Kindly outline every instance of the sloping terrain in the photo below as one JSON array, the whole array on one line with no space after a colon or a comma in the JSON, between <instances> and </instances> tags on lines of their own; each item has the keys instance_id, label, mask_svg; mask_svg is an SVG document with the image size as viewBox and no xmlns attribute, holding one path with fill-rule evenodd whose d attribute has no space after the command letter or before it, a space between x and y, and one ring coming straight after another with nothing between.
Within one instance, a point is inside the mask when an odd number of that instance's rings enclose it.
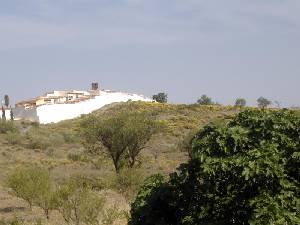
<instances>
[{"instance_id":1,"label":"sloping terrain","mask_svg":"<svg viewBox=\"0 0 300 225\"><path fill-rule=\"evenodd\" d=\"M123 110L146 111L155 114L165 128L151 139L139 158L140 162L134 172L130 171L121 175L124 179L123 181L117 178L110 160L107 156L95 157L87 155L81 142L80 129L81 118L61 122L57 124L43 125L26 122L16 122L17 129L21 130L19 134L11 132L0 135L0 221L10 221L17 217L29 224L35 224L40 218L46 224L64 224L60 215L55 211L51 213L49 222L45 220L41 210L36 207L30 210L26 202L13 196L6 183L8 174L18 167L33 164L41 165L49 169L53 178L58 185L70 177L77 177L88 182L102 195L106 198L105 208L116 206L121 210L128 211L130 202L145 177L155 173L161 173L166 175L173 171L183 162L187 161L189 155L180 148L180 144L186 135L193 130L197 130L209 122L218 122L231 117L240 110L233 107L189 105L178 105L138 102L129 102L120 104L113 104L93 113L98 116L105 117ZM115 224L126 224L125 218Z\"/></svg>"}]
</instances>

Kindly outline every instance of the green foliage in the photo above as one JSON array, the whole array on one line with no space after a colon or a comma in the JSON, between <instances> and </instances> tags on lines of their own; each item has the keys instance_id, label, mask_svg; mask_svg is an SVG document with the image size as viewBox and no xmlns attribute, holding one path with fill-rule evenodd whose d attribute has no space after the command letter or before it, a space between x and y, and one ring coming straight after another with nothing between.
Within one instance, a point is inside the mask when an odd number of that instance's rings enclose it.
<instances>
[{"instance_id":1,"label":"green foliage","mask_svg":"<svg viewBox=\"0 0 300 225\"><path fill-rule=\"evenodd\" d=\"M162 175L158 174L150 177L145 180L144 184L141 188L134 202L131 207L131 218L128 224L131 225L143 224L147 225L154 224L161 225L166 224L162 215L159 215L160 213L159 205L153 205L153 200L157 199L158 192L163 189L164 183L164 179ZM161 205L163 210L160 211L163 213L165 213L163 204Z\"/></svg>"},{"instance_id":2,"label":"green foliage","mask_svg":"<svg viewBox=\"0 0 300 225\"><path fill-rule=\"evenodd\" d=\"M87 162L89 161L87 155L83 153L69 153L68 155L68 159L69 159L75 162Z\"/></svg>"},{"instance_id":3,"label":"green foliage","mask_svg":"<svg viewBox=\"0 0 300 225\"><path fill-rule=\"evenodd\" d=\"M41 135L38 133L30 132L32 133L27 134L27 138L28 142L27 147L31 149L46 149L51 146L51 143L48 137Z\"/></svg>"},{"instance_id":4,"label":"green foliage","mask_svg":"<svg viewBox=\"0 0 300 225\"><path fill-rule=\"evenodd\" d=\"M0 225L24 225L24 222L20 219L16 217L14 218L13 219L8 221L0 220Z\"/></svg>"},{"instance_id":5,"label":"green foliage","mask_svg":"<svg viewBox=\"0 0 300 225\"><path fill-rule=\"evenodd\" d=\"M40 149L44 150L50 147L56 147L60 146L65 143L65 141L64 137L60 134L56 132L52 132L46 129L44 129L37 127L33 127L26 133L27 143L27 147L33 149Z\"/></svg>"},{"instance_id":6,"label":"green foliage","mask_svg":"<svg viewBox=\"0 0 300 225\"><path fill-rule=\"evenodd\" d=\"M148 182L141 190L132 208L130 225L163 224L167 225L186 224L217 224L221 225L234 224L259 224L263 225L272 224L300 224L300 119L289 110L275 111L245 110L225 125L209 125L199 132L192 142L192 153L189 163L181 165L178 172L170 175L170 181L150 186Z\"/></svg>"},{"instance_id":7,"label":"green foliage","mask_svg":"<svg viewBox=\"0 0 300 225\"><path fill-rule=\"evenodd\" d=\"M15 122L11 121L0 120L0 133L5 134L9 132L18 132L18 128L17 127L14 123Z\"/></svg>"},{"instance_id":8,"label":"green foliage","mask_svg":"<svg viewBox=\"0 0 300 225\"><path fill-rule=\"evenodd\" d=\"M92 115L87 117L82 123L82 134L85 140L85 144L90 152L98 154L102 154L104 151L112 160L117 174L123 166L127 164L131 167L133 167L136 161L136 159L142 149L144 149L146 144L154 133L157 131L158 126L157 124L152 116L142 112L120 112L119 114L104 118Z\"/></svg>"},{"instance_id":9,"label":"green foliage","mask_svg":"<svg viewBox=\"0 0 300 225\"><path fill-rule=\"evenodd\" d=\"M202 95L197 101L198 104L203 105L212 105L216 104L212 101L212 99L206 95Z\"/></svg>"},{"instance_id":10,"label":"green foliage","mask_svg":"<svg viewBox=\"0 0 300 225\"><path fill-rule=\"evenodd\" d=\"M54 209L53 199L54 199L53 185L48 170L36 166L32 166L27 168L25 167L16 169L13 173L9 175L8 181L8 185L16 196L21 198L28 202L30 208L34 205L41 207L44 211L45 215L49 220L49 211Z\"/></svg>"},{"instance_id":11,"label":"green foliage","mask_svg":"<svg viewBox=\"0 0 300 225\"><path fill-rule=\"evenodd\" d=\"M18 132L14 131L14 132L9 131L8 133L7 131L6 138L7 142L12 145L19 145L21 144L23 140L23 136Z\"/></svg>"},{"instance_id":12,"label":"green foliage","mask_svg":"<svg viewBox=\"0 0 300 225\"><path fill-rule=\"evenodd\" d=\"M116 221L124 218L124 211L120 210L115 204L114 206L104 211L103 216L101 223L103 225L111 225L115 223Z\"/></svg>"},{"instance_id":13,"label":"green foliage","mask_svg":"<svg viewBox=\"0 0 300 225\"><path fill-rule=\"evenodd\" d=\"M245 107L246 105L246 100L243 98L238 98L237 100L236 98L235 107Z\"/></svg>"},{"instance_id":14,"label":"green foliage","mask_svg":"<svg viewBox=\"0 0 300 225\"><path fill-rule=\"evenodd\" d=\"M69 132L63 132L62 134L64 141L64 142L69 143L76 143L78 138L79 137L75 137L77 136Z\"/></svg>"},{"instance_id":15,"label":"green foliage","mask_svg":"<svg viewBox=\"0 0 300 225\"><path fill-rule=\"evenodd\" d=\"M192 151L192 146L191 144L197 132L196 130L192 130L188 132L179 143L178 146L178 148L182 151L187 152L191 157Z\"/></svg>"},{"instance_id":16,"label":"green foliage","mask_svg":"<svg viewBox=\"0 0 300 225\"><path fill-rule=\"evenodd\" d=\"M104 203L104 199L97 194L93 192L89 186L84 183L79 183L75 180L71 180L60 187L57 193L56 205L59 211L62 215L65 221L70 224L74 224L78 225L82 224L87 225L94 225L99 224L99 216L102 210Z\"/></svg>"},{"instance_id":17,"label":"green foliage","mask_svg":"<svg viewBox=\"0 0 300 225\"><path fill-rule=\"evenodd\" d=\"M134 199L135 196L144 180L144 176L141 172L141 171L134 169L122 169L119 174L117 174L113 182L113 186L112 187L122 194L126 199L130 200Z\"/></svg>"},{"instance_id":18,"label":"green foliage","mask_svg":"<svg viewBox=\"0 0 300 225\"><path fill-rule=\"evenodd\" d=\"M154 100L160 103L167 103L168 99L168 95L165 93L159 93L155 95L153 95L153 100Z\"/></svg>"},{"instance_id":19,"label":"green foliage","mask_svg":"<svg viewBox=\"0 0 300 225\"><path fill-rule=\"evenodd\" d=\"M269 100L263 97L261 97L257 99L258 107L261 108L265 108L272 104L273 103Z\"/></svg>"}]
</instances>

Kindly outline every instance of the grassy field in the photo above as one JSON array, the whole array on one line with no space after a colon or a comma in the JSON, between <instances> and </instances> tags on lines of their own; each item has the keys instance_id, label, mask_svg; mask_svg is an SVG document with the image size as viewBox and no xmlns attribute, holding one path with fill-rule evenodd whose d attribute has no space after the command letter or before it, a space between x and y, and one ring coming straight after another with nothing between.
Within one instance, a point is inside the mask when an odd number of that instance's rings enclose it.
<instances>
[{"instance_id":1,"label":"grassy field","mask_svg":"<svg viewBox=\"0 0 300 225\"><path fill-rule=\"evenodd\" d=\"M239 111L236 107L187 105L178 105L151 103L130 103L110 105L96 112L98 116L104 117L125 109L127 110L146 111L157 115L160 122L164 124L165 129L151 139L139 158L140 164L133 170L124 172L117 178L111 160L105 156L93 157L85 153L80 134L80 126L81 118L61 122L57 124L45 125L21 121L15 123L21 133L9 132L0 136L0 225L17 219L27 224L44 224L59 225L64 223L63 219L58 212L51 212L49 221L45 220L41 210L35 206L32 211L24 201L13 196L7 185L7 176L18 167L35 164L49 169L52 177L58 185L71 177L84 180L93 186L94 190L106 199L104 210L108 216L113 217L115 212L124 212L124 216L119 216L113 224L126 224L126 213L130 208L130 204L139 186L147 176L157 173L161 173L167 175L188 159L187 153L179 147L181 142L188 133L199 129L209 122L218 122L231 117Z\"/></svg>"}]
</instances>

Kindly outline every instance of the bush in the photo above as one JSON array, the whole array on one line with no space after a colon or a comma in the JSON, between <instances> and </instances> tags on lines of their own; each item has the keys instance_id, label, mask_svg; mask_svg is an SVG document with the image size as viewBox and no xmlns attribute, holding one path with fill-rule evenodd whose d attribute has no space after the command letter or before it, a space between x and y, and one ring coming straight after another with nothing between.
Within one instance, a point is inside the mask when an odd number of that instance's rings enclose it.
<instances>
[{"instance_id":1,"label":"bush","mask_svg":"<svg viewBox=\"0 0 300 225\"><path fill-rule=\"evenodd\" d=\"M83 153L69 153L68 155L68 159L73 161L76 162L87 162L89 161L87 155Z\"/></svg>"},{"instance_id":2,"label":"bush","mask_svg":"<svg viewBox=\"0 0 300 225\"><path fill-rule=\"evenodd\" d=\"M54 208L53 200L54 198L53 185L48 170L36 166L32 166L28 168L23 167L15 170L12 174L9 175L8 180L8 185L16 196L21 198L28 202L30 209L34 205L41 207L44 211L46 217L49 219L49 211Z\"/></svg>"},{"instance_id":3,"label":"bush","mask_svg":"<svg viewBox=\"0 0 300 225\"><path fill-rule=\"evenodd\" d=\"M44 149L44 150L51 146L51 143L48 137L43 136L36 133L37 134L30 133L32 134L27 135L28 143L27 147L33 149Z\"/></svg>"},{"instance_id":4,"label":"bush","mask_svg":"<svg viewBox=\"0 0 300 225\"><path fill-rule=\"evenodd\" d=\"M28 142L27 147L33 149L42 149L44 150L50 147L55 147L60 146L65 143L64 137L61 135L57 133L50 133L49 131L38 128L33 128L27 132L27 138Z\"/></svg>"},{"instance_id":5,"label":"bush","mask_svg":"<svg viewBox=\"0 0 300 225\"><path fill-rule=\"evenodd\" d=\"M7 131L6 139L9 144L13 145L17 145L21 144L23 139L22 134L21 136L19 132L13 132L9 131L8 133Z\"/></svg>"},{"instance_id":6,"label":"bush","mask_svg":"<svg viewBox=\"0 0 300 225\"><path fill-rule=\"evenodd\" d=\"M189 163L181 165L177 173L171 174L169 182L162 182L159 178L145 184L140 191L136 200L132 206L130 225L170 224L174 225L178 224L217 224L221 225L234 224L255 225L280 224L300 224L300 128L300 119L289 110L275 111L245 110L228 123L224 125L209 125L199 132L192 142L192 153Z\"/></svg>"},{"instance_id":7,"label":"bush","mask_svg":"<svg viewBox=\"0 0 300 225\"><path fill-rule=\"evenodd\" d=\"M10 121L0 120L0 133L5 134L9 132L14 132L14 133L18 132L18 128L17 127L13 121Z\"/></svg>"},{"instance_id":8,"label":"bush","mask_svg":"<svg viewBox=\"0 0 300 225\"><path fill-rule=\"evenodd\" d=\"M65 140L63 136L57 133L52 133L54 134L49 135L49 140L48 140L51 146L55 147L63 145L65 142Z\"/></svg>"},{"instance_id":9,"label":"bush","mask_svg":"<svg viewBox=\"0 0 300 225\"><path fill-rule=\"evenodd\" d=\"M61 186L57 192L57 197L56 204L60 213L61 213L65 221L70 224L76 223L77 225L82 224L90 225L99 224L99 216L102 210L104 203L104 199L97 194L92 191L90 187L85 185L79 184L75 180L71 180L62 186Z\"/></svg>"},{"instance_id":10,"label":"bush","mask_svg":"<svg viewBox=\"0 0 300 225\"><path fill-rule=\"evenodd\" d=\"M121 210L115 205L114 206L106 210L105 211L103 214L102 223L100 224L105 225L110 225L114 224L117 220L123 219L125 216L125 212Z\"/></svg>"},{"instance_id":11,"label":"bush","mask_svg":"<svg viewBox=\"0 0 300 225\"><path fill-rule=\"evenodd\" d=\"M130 200L134 199L134 198L138 191L144 180L144 176L141 172L141 171L134 169L122 169L119 174L117 174L113 182L113 188L123 195L126 199Z\"/></svg>"},{"instance_id":12,"label":"bush","mask_svg":"<svg viewBox=\"0 0 300 225\"><path fill-rule=\"evenodd\" d=\"M78 138L73 134L65 132L63 133L62 134L64 141L64 142L69 143L74 143L78 142Z\"/></svg>"}]
</instances>

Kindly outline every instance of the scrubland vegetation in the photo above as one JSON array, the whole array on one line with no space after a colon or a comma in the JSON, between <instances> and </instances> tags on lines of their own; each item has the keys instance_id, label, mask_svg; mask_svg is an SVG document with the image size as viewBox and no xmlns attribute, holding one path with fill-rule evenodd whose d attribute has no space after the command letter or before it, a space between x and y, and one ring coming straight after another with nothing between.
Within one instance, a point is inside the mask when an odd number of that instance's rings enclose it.
<instances>
[{"instance_id":1,"label":"scrubland vegetation","mask_svg":"<svg viewBox=\"0 0 300 225\"><path fill-rule=\"evenodd\" d=\"M74 224L78 225L93 224L183 224L251 224L298 224L299 219L299 118L293 111L263 110L244 108L245 103L241 100L236 107L213 105L178 105L154 103L132 102L110 105L90 115L56 124L44 125L23 121L0 121L0 224L44 224L55 225Z\"/></svg>"}]
</instances>

